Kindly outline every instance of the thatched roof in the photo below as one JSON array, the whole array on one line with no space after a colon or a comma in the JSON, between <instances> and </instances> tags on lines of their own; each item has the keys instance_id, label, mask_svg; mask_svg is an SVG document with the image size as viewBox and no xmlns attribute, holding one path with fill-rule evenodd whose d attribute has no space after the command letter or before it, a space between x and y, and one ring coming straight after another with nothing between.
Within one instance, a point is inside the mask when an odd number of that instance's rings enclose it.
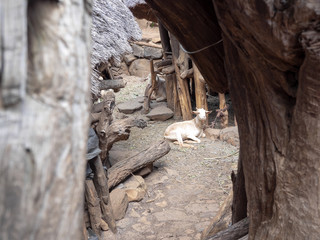
<instances>
[{"instance_id":1,"label":"thatched roof","mask_svg":"<svg viewBox=\"0 0 320 240\"><path fill-rule=\"evenodd\" d=\"M131 8L139 4L146 4L144 0L122 0L125 5L129 8Z\"/></svg>"},{"instance_id":2,"label":"thatched roof","mask_svg":"<svg viewBox=\"0 0 320 240\"><path fill-rule=\"evenodd\" d=\"M131 47L127 41L131 39L141 39L141 31L131 12L125 4L120 0L93 0L92 17L92 27L91 31L92 41L92 52L91 63L93 71L91 79L92 87L92 92L94 95L98 95L98 73L93 69L100 63L105 63L112 58L116 61L120 60L122 54L132 51Z\"/></svg>"}]
</instances>

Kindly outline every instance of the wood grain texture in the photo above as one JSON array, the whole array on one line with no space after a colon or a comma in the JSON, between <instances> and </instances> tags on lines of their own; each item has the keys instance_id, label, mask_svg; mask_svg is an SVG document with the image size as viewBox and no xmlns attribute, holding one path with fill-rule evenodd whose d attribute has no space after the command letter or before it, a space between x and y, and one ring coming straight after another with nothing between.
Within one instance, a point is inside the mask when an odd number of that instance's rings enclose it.
<instances>
[{"instance_id":1,"label":"wood grain texture","mask_svg":"<svg viewBox=\"0 0 320 240\"><path fill-rule=\"evenodd\" d=\"M132 173L142 168L147 166L160 158L168 153L171 149L168 142L164 141L161 141L154 144L150 147L139 153L138 154L127 159L122 160L113 165L109 170L108 168L108 173L109 181L108 179L109 189L114 187L126 178Z\"/></svg>"},{"instance_id":2,"label":"wood grain texture","mask_svg":"<svg viewBox=\"0 0 320 240\"><path fill-rule=\"evenodd\" d=\"M0 16L7 19L1 21L3 27L0 34L5 48L1 48L3 63L6 68L10 66L10 74L5 70L1 76L1 91L8 87L5 83L9 81L15 85L11 90L19 89L19 95L13 95L11 91L1 95L5 102L11 102L12 95L16 101L14 105L6 105L5 109L0 109L0 216L0 239L6 240L25 239L80 239L83 215L85 157L89 118L88 114L89 64L89 33L90 20L89 15L85 12L84 1L74 1L66 0L61 4L54 1L29 1L9 0L1 1ZM18 49L19 54L12 49ZM27 10L28 1L30 5ZM28 46L26 40L28 36Z\"/></svg>"}]
</instances>

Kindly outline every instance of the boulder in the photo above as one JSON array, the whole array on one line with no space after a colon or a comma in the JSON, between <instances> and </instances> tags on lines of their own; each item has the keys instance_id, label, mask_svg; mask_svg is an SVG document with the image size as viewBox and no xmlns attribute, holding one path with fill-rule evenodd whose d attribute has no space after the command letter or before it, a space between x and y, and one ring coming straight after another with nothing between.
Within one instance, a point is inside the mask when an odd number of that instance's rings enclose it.
<instances>
[{"instance_id":1,"label":"boulder","mask_svg":"<svg viewBox=\"0 0 320 240\"><path fill-rule=\"evenodd\" d=\"M218 139L220 137L220 133L221 129L207 128L204 131L205 135L206 133L206 138L213 140Z\"/></svg>"},{"instance_id":2,"label":"boulder","mask_svg":"<svg viewBox=\"0 0 320 240\"><path fill-rule=\"evenodd\" d=\"M239 146L239 140L238 127L236 126L232 127L229 127L225 128L220 131L220 137L219 135L220 140L225 141L234 146Z\"/></svg>"},{"instance_id":3,"label":"boulder","mask_svg":"<svg viewBox=\"0 0 320 240\"><path fill-rule=\"evenodd\" d=\"M144 50L144 57L150 59L161 59L162 57L162 49L158 48L150 47L145 47Z\"/></svg>"},{"instance_id":4,"label":"boulder","mask_svg":"<svg viewBox=\"0 0 320 240\"><path fill-rule=\"evenodd\" d=\"M136 57L132 54L128 54L124 56L124 62L129 66L135 59L136 61Z\"/></svg>"},{"instance_id":5,"label":"boulder","mask_svg":"<svg viewBox=\"0 0 320 240\"><path fill-rule=\"evenodd\" d=\"M143 47L142 47L138 45L134 44L132 45L133 55L135 56L139 58L145 57L144 56L144 51Z\"/></svg>"},{"instance_id":6,"label":"boulder","mask_svg":"<svg viewBox=\"0 0 320 240\"><path fill-rule=\"evenodd\" d=\"M146 115L149 119L154 120L164 121L172 117L174 113L173 112L172 110L165 106L161 105L161 106L156 107L153 109Z\"/></svg>"},{"instance_id":7,"label":"boulder","mask_svg":"<svg viewBox=\"0 0 320 240\"><path fill-rule=\"evenodd\" d=\"M150 65L149 60L145 59L135 59L131 64L129 68L129 72L131 76L132 75L137 76L142 78L146 78L150 72Z\"/></svg>"},{"instance_id":8,"label":"boulder","mask_svg":"<svg viewBox=\"0 0 320 240\"><path fill-rule=\"evenodd\" d=\"M144 179L140 176L133 175L132 177L131 177L124 183L125 187L125 191L127 195L128 199L129 202L136 201L141 201L145 195L147 188Z\"/></svg>"},{"instance_id":9,"label":"boulder","mask_svg":"<svg viewBox=\"0 0 320 240\"><path fill-rule=\"evenodd\" d=\"M124 189L113 189L115 190L111 191L110 196L111 205L112 207L115 220L119 220L123 218L124 218L128 206L129 200L128 202L128 197Z\"/></svg>"},{"instance_id":10,"label":"boulder","mask_svg":"<svg viewBox=\"0 0 320 240\"><path fill-rule=\"evenodd\" d=\"M136 111L141 109L142 107L142 103L141 103L137 100L133 99L133 100L128 101L124 103L121 103L117 105L119 112L127 114L131 114Z\"/></svg>"}]
</instances>

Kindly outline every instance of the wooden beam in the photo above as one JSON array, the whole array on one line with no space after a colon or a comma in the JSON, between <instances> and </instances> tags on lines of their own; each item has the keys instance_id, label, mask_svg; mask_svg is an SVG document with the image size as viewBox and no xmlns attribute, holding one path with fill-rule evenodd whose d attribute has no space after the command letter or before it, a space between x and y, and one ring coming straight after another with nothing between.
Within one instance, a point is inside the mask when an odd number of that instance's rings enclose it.
<instances>
[{"instance_id":1,"label":"wooden beam","mask_svg":"<svg viewBox=\"0 0 320 240\"><path fill-rule=\"evenodd\" d=\"M194 72L195 89L196 103L196 107L198 108L202 108L206 110L208 110L208 106L206 92L205 82L202 80L203 78L198 68L194 62L193 66ZM208 123L208 118L207 121Z\"/></svg>"}]
</instances>

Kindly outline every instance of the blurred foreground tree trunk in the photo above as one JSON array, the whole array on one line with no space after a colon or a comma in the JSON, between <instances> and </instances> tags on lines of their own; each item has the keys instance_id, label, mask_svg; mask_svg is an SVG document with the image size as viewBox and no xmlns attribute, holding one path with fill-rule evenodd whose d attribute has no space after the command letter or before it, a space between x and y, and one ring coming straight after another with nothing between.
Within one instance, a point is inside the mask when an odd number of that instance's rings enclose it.
<instances>
[{"instance_id":1,"label":"blurred foreground tree trunk","mask_svg":"<svg viewBox=\"0 0 320 240\"><path fill-rule=\"evenodd\" d=\"M88 113L89 101L89 77L90 17L84 1L75 1L5 0L0 3L0 138L0 239L4 240L25 239L80 239L83 214L83 198L86 143L89 119Z\"/></svg>"},{"instance_id":2,"label":"blurred foreground tree trunk","mask_svg":"<svg viewBox=\"0 0 320 240\"><path fill-rule=\"evenodd\" d=\"M227 86L218 63L224 62L231 96L238 124L240 140L240 158L238 172L238 188L246 191L246 197L235 192L234 199L243 201L232 207L241 208L233 222L239 221L246 216L247 197L250 222L249 239L320 239L320 190L319 186L320 172L320 63L320 34L319 30L320 8L319 1L306 0L288 1L277 1L207 0L203 1L189 0L182 1L160 0L146 0L167 29L178 38L187 50L199 51L191 55L212 90L217 86L221 89ZM208 48L203 48L218 41L221 36L223 40L223 46L216 45Z\"/></svg>"}]
</instances>

